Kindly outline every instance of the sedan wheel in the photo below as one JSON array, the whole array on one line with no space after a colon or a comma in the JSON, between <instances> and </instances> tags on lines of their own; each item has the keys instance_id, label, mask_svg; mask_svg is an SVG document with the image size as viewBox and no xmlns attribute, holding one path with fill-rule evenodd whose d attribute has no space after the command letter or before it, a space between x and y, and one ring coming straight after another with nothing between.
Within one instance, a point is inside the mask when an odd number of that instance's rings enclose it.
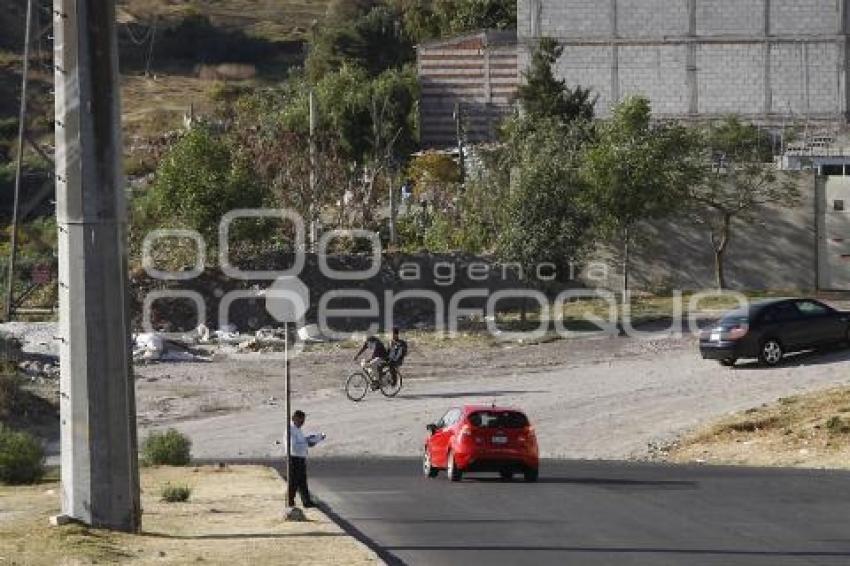
<instances>
[{"instance_id":1,"label":"sedan wheel","mask_svg":"<svg viewBox=\"0 0 850 566\"><path fill-rule=\"evenodd\" d=\"M423 473L426 477L431 478L437 477L439 470L431 465L430 453L427 447L424 452L423 459Z\"/></svg>"},{"instance_id":2,"label":"sedan wheel","mask_svg":"<svg viewBox=\"0 0 850 566\"><path fill-rule=\"evenodd\" d=\"M781 361L784 355L784 352L780 343L774 339L768 339L763 343L760 351L759 360L764 364L770 366L775 366Z\"/></svg>"}]
</instances>

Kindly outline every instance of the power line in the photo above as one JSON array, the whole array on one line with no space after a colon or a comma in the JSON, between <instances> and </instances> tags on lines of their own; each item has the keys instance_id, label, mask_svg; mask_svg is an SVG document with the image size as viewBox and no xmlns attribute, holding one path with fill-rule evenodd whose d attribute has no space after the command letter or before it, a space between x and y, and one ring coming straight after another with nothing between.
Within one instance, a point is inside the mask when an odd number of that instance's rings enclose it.
<instances>
[{"instance_id":1,"label":"power line","mask_svg":"<svg viewBox=\"0 0 850 566\"><path fill-rule=\"evenodd\" d=\"M140 46L147 44L149 40L150 40L154 30L154 26L148 26L147 30L144 32L144 36L140 39L136 36L132 29L132 24L126 23L122 25L130 39L135 45Z\"/></svg>"}]
</instances>

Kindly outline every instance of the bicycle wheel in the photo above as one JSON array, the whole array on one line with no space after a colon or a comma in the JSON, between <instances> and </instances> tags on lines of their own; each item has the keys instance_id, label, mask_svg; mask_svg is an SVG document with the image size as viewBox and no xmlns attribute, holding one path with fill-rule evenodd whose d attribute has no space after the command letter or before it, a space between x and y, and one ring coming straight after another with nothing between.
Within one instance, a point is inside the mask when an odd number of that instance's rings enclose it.
<instances>
[{"instance_id":1,"label":"bicycle wheel","mask_svg":"<svg viewBox=\"0 0 850 566\"><path fill-rule=\"evenodd\" d=\"M345 390L347 397L354 402L359 402L367 395L370 385L368 378L363 372L355 372L350 375L346 381Z\"/></svg>"},{"instance_id":2,"label":"bicycle wheel","mask_svg":"<svg viewBox=\"0 0 850 566\"><path fill-rule=\"evenodd\" d=\"M391 374L388 369L381 381L380 388L384 396L392 398L396 396L400 391L402 387L402 376L400 372L396 371L396 376L397 378L395 384L393 384Z\"/></svg>"}]
</instances>

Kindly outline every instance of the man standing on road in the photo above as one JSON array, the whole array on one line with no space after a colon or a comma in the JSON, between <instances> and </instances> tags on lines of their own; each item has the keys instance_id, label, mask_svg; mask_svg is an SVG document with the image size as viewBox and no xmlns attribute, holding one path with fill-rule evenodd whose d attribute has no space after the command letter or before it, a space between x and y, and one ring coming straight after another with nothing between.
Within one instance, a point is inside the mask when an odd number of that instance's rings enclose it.
<instances>
[{"instance_id":1,"label":"man standing on road","mask_svg":"<svg viewBox=\"0 0 850 566\"><path fill-rule=\"evenodd\" d=\"M313 447L325 438L325 434L304 435L302 428L307 415L301 410L297 410L293 413L292 422L289 427L289 434L291 463L289 467L291 476L288 480L288 507L295 507L295 495L297 491L300 495L303 507L310 508L315 506L310 497L307 479L307 459L309 447Z\"/></svg>"}]
</instances>

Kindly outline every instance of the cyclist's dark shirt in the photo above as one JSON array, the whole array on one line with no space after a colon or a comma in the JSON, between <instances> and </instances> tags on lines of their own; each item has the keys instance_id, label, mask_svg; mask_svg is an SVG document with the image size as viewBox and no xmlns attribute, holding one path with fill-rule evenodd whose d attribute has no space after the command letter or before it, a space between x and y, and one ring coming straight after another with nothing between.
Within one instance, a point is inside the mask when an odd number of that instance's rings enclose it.
<instances>
[{"instance_id":1,"label":"cyclist's dark shirt","mask_svg":"<svg viewBox=\"0 0 850 566\"><path fill-rule=\"evenodd\" d=\"M371 336L367 338L362 350L370 349L371 355L371 359L379 358L383 359L387 359L388 353L384 344L377 337Z\"/></svg>"},{"instance_id":2,"label":"cyclist's dark shirt","mask_svg":"<svg viewBox=\"0 0 850 566\"><path fill-rule=\"evenodd\" d=\"M388 358L391 363L398 365L402 364L407 353L408 346L406 341L399 339L397 340L393 340L390 345L390 352Z\"/></svg>"}]
</instances>

